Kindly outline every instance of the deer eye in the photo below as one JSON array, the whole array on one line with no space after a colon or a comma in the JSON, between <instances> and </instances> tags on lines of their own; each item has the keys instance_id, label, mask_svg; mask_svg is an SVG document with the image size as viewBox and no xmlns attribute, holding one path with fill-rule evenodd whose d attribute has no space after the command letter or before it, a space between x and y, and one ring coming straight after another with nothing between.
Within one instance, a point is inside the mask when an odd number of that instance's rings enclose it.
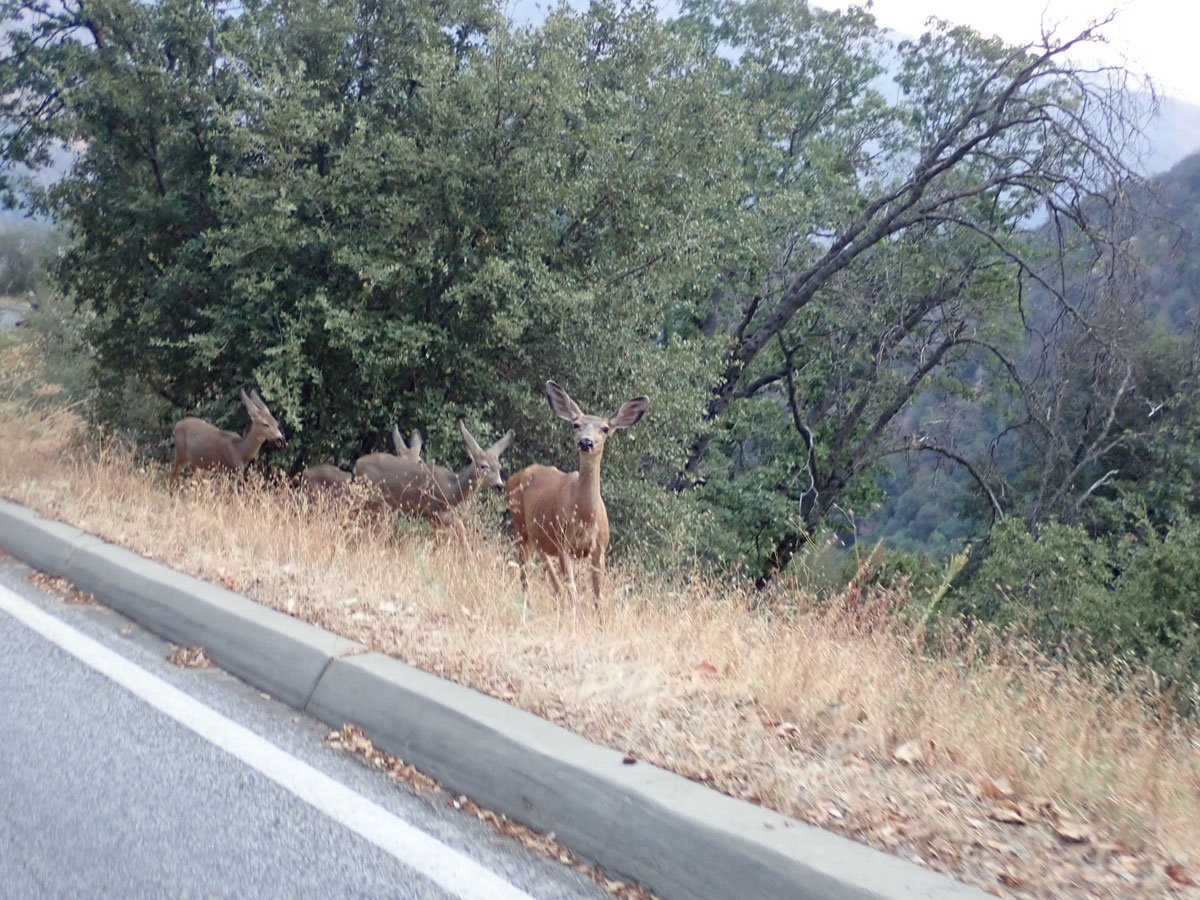
<instances>
[{"instance_id":1,"label":"deer eye","mask_svg":"<svg viewBox=\"0 0 1200 900\"><path fill-rule=\"evenodd\" d=\"M602 426L601 431L606 434L610 432L608 431L610 430L609 426Z\"/></svg>"},{"instance_id":2,"label":"deer eye","mask_svg":"<svg viewBox=\"0 0 1200 900\"><path fill-rule=\"evenodd\" d=\"M573 427L575 430L579 430L581 426L580 423L573 423Z\"/></svg>"},{"instance_id":3,"label":"deer eye","mask_svg":"<svg viewBox=\"0 0 1200 900\"><path fill-rule=\"evenodd\" d=\"M482 471L488 471L489 467L490 466L486 463L481 463L478 468Z\"/></svg>"}]
</instances>

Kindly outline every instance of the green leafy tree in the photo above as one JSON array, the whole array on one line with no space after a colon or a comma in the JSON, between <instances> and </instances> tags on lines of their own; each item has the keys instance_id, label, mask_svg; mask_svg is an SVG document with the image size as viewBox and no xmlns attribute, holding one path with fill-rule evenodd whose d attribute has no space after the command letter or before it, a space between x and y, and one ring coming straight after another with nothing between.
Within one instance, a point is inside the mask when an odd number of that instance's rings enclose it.
<instances>
[{"instance_id":1,"label":"green leafy tree","mask_svg":"<svg viewBox=\"0 0 1200 900\"><path fill-rule=\"evenodd\" d=\"M282 457L289 466L332 458L344 465L381 443L395 421L425 429L434 455L459 456L455 419L464 417L483 441L513 425L519 433L510 464L530 459L575 462L541 395L546 378L558 379L589 407L604 408L644 391L655 405L643 428L610 455L614 519L646 521L645 533L674 523L647 479L683 464L679 446L704 398L704 344L669 330L677 295L703 290L713 266L706 249L721 226L721 210L735 204L731 141L742 132L719 87L719 64L691 39L675 34L648 8L596 4L583 16L560 10L537 29L510 29L488 3L417 6L338 0L228 7L192 1L133 5L103 1L37 12L0 66L9 162L37 163L55 142L80 148L73 172L32 201L68 224L73 241L59 274L62 287L91 314L99 420L125 426L130 386L146 385L167 402L146 433L164 435L169 418L190 410L232 424L237 388L256 384L293 437Z\"/></svg>"},{"instance_id":2,"label":"green leafy tree","mask_svg":"<svg viewBox=\"0 0 1200 900\"><path fill-rule=\"evenodd\" d=\"M607 470L617 535L712 538L711 557L752 557L765 584L834 510L869 507L880 499L876 471L893 454L929 454L965 469L989 512L999 516L1010 501L972 442L981 406L1017 411L1035 392L1021 367L1024 288L1035 282L1083 335L1103 323L1074 301L1065 260L1114 260L1109 199L1130 179L1121 142L1130 135L1119 89L1064 62L1094 32L1017 49L944 24L914 42L893 43L861 8L832 14L793 0L693 0L668 24L647 6L594 3L584 14L561 8L536 27L512 28L488 0L409 6L366 0L308 0L229 5L191 0L139 4L117 0L35 7L10 0L0 7L13 28L0 67L6 194L65 223L71 237L58 282L81 309L94 361L96 419L130 427L131 398L149 389L160 401L139 427L165 444L168 420L188 410L233 425L237 388L257 385L294 438L281 458L288 467L332 459L344 465L382 443L393 422L426 430L435 456L459 456L453 422L462 417L484 440L514 426L513 467L530 459L574 466L565 436L541 400L541 383L553 377L589 408L612 408L635 393L651 395L651 415L612 450ZM19 167L44 165L62 145L77 151L72 172L45 191L17 183ZM1043 507L1059 511L1084 493L1104 450L1076 472L1060 463L1047 482L1062 496ZM1101 406L1126 389L1109 376L1096 380ZM1048 217L1050 232L1029 229L1033 215ZM665 484L699 489L666 499Z\"/></svg>"},{"instance_id":3,"label":"green leafy tree","mask_svg":"<svg viewBox=\"0 0 1200 900\"><path fill-rule=\"evenodd\" d=\"M213 396L214 380L183 382L180 376L189 369L188 347L195 325L194 311L224 291L211 277L205 233L218 222L209 172L229 164L228 147L217 112L230 101L237 84L220 50L229 15L223 4L191 2L151 5L113 0L109 2L30 7L19 3L4 3L4 17L11 22L23 12L22 25L8 31L9 50L0 66L7 191L15 190L12 166L48 164L58 146L78 149L69 174L47 187L31 189L24 201L33 209L53 216L65 226L70 241L56 268L60 288L94 314L86 329L101 390L96 392L101 418L119 418L131 381L181 409Z\"/></svg>"}]
</instances>

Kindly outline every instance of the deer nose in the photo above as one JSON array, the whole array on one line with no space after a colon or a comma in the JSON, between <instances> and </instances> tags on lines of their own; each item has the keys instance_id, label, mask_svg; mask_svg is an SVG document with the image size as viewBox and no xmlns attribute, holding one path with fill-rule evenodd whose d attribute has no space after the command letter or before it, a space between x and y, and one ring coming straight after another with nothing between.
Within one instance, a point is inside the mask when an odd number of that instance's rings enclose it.
<instances>
[{"instance_id":1,"label":"deer nose","mask_svg":"<svg viewBox=\"0 0 1200 900\"><path fill-rule=\"evenodd\" d=\"M584 437L579 439L578 444L581 451L590 452L593 448L593 443L592 439Z\"/></svg>"}]
</instances>

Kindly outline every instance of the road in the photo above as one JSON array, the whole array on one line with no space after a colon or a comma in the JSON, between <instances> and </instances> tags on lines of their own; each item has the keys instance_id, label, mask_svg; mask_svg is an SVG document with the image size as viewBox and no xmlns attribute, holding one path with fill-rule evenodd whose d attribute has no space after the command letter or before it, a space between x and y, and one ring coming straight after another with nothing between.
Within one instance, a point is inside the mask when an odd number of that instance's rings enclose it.
<instances>
[{"instance_id":1,"label":"road","mask_svg":"<svg viewBox=\"0 0 1200 900\"><path fill-rule=\"evenodd\" d=\"M588 879L523 847L448 805L446 794L419 794L323 743L328 728L216 669L181 669L165 661L172 648L103 606L70 604L31 585L27 568L0 553L0 873L0 898L92 897L369 897L492 900L536 898L603 898L609 896Z\"/></svg>"}]
</instances>

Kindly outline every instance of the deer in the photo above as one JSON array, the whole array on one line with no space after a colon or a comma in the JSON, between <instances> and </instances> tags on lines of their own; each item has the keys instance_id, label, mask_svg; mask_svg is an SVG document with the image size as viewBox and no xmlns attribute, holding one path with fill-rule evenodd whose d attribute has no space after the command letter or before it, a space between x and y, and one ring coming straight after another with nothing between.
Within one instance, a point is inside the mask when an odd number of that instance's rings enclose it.
<instances>
[{"instance_id":1,"label":"deer","mask_svg":"<svg viewBox=\"0 0 1200 900\"><path fill-rule=\"evenodd\" d=\"M352 474L333 464L321 464L315 466L307 467L301 472L300 479L301 487L311 492L325 492L331 495L339 494L346 490L352 478Z\"/></svg>"},{"instance_id":2,"label":"deer","mask_svg":"<svg viewBox=\"0 0 1200 900\"><path fill-rule=\"evenodd\" d=\"M333 464L323 464L303 469L300 477L301 487L313 492L324 491L331 495L340 495L348 492L353 475ZM420 431L414 429L410 438L410 444L406 444L398 425L394 425L392 437L395 458L419 461L423 443ZM377 454L385 457L389 454Z\"/></svg>"},{"instance_id":3,"label":"deer","mask_svg":"<svg viewBox=\"0 0 1200 900\"><path fill-rule=\"evenodd\" d=\"M575 578L575 560L587 559L590 563L595 604L599 606L605 572L605 556L610 537L608 517L600 486L601 463L606 440L615 431L631 427L641 419L650 404L645 396L626 401L613 416L606 417L584 414L563 388L553 381L546 381L545 390L551 409L556 415L572 424L578 456L578 470L567 474L556 467L536 464L525 467L511 476L506 483L507 504L518 536L519 564L522 591L528 591L527 563L535 547L544 561L548 575L557 593L562 596L564 587L554 569L552 558L557 558L571 601L579 601Z\"/></svg>"},{"instance_id":4,"label":"deer","mask_svg":"<svg viewBox=\"0 0 1200 900\"><path fill-rule=\"evenodd\" d=\"M195 470L226 469L243 477L248 466L257 456L263 443L270 441L277 447L283 446L285 438L280 426L255 389L248 396L243 389L240 397L252 421L249 430L243 435L221 429L204 420L194 417L187 417L176 423L173 430L175 460L169 479L169 486L173 489L182 470L187 467Z\"/></svg>"},{"instance_id":5,"label":"deer","mask_svg":"<svg viewBox=\"0 0 1200 900\"><path fill-rule=\"evenodd\" d=\"M499 457L511 444L514 435L511 430L485 450L480 447L461 419L458 425L470 458L469 464L459 472L411 458L376 453L360 457L355 463L354 476L371 482L378 490L383 502L393 509L427 519L436 530L450 525L463 543L467 543L466 530L455 508L471 497L482 484L499 491L504 488ZM414 432L414 443L420 448L419 435Z\"/></svg>"}]
</instances>

